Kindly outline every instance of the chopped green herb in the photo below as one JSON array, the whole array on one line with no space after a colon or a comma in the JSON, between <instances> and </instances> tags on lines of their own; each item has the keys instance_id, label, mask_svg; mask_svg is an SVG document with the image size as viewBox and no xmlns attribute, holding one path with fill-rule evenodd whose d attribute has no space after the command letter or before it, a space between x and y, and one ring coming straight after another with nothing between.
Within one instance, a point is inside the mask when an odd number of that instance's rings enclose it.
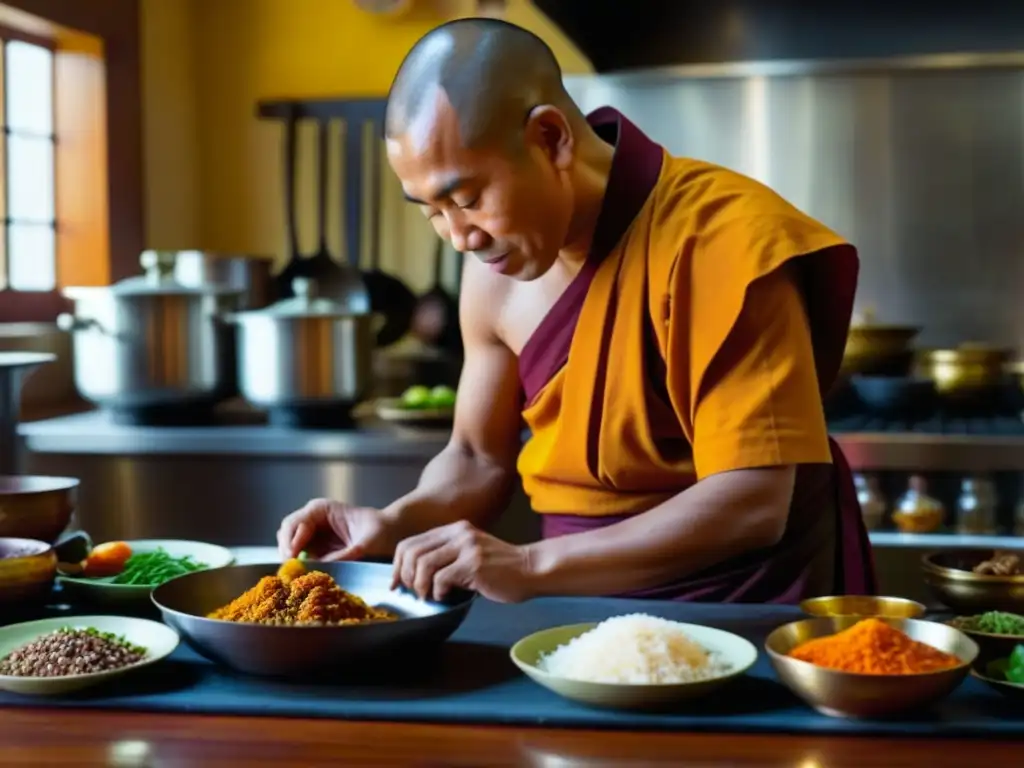
<instances>
[{"instance_id":1,"label":"chopped green herb","mask_svg":"<svg viewBox=\"0 0 1024 768\"><path fill-rule=\"evenodd\" d=\"M1024 616L1000 611L992 611L970 617L960 617L954 621L954 626L965 630L989 634L1016 636L1024 636Z\"/></svg>"}]
</instances>

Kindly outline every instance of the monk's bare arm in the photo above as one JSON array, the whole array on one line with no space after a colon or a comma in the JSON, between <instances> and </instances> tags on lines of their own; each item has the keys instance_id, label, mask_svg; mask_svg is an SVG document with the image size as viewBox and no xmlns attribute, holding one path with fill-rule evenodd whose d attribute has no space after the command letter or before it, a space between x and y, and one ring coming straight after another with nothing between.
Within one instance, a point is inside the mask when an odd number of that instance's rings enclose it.
<instances>
[{"instance_id":1,"label":"monk's bare arm","mask_svg":"<svg viewBox=\"0 0 1024 768\"><path fill-rule=\"evenodd\" d=\"M384 513L397 519L402 536L414 535L432 528L461 520L484 526L506 507L513 491L521 428L517 358L495 334L495 318L503 299L500 286L475 258L467 258L465 267L460 302L460 318L465 350L464 363L459 386L452 437L447 447L427 465L416 489L388 507Z\"/></svg>"},{"instance_id":2,"label":"monk's bare arm","mask_svg":"<svg viewBox=\"0 0 1024 768\"><path fill-rule=\"evenodd\" d=\"M641 515L601 529L539 542L529 546L530 567L540 594L606 595L664 585L748 552L776 544L783 535L795 480L795 466L736 470L710 476L680 494ZM743 515L730 514L724 522L723 511L743 510Z\"/></svg>"}]
</instances>

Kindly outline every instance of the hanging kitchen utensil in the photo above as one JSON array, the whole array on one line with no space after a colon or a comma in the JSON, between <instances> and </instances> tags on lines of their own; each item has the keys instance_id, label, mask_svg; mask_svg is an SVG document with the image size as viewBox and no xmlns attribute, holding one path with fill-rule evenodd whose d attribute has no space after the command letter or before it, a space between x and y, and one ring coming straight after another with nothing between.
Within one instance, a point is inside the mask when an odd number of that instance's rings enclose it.
<instances>
[{"instance_id":1,"label":"hanging kitchen utensil","mask_svg":"<svg viewBox=\"0 0 1024 768\"><path fill-rule=\"evenodd\" d=\"M329 122L321 119L318 123L318 147L317 152L318 174L317 202L319 225L319 242L317 251L308 262L304 276L315 282L322 295L329 298L352 313L364 313L370 311L368 292L357 266L358 252L339 262L332 258L327 240L327 200L329 157Z\"/></svg>"},{"instance_id":2,"label":"hanging kitchen utensil","mask_svg":"<svg viewBox=\"0 0 1024 768\"><path fill-rule=\"evenodd\" d=\"M369 229L369 268L362 273L369 296L371 310L384 317L384 324L378 333L377 342L378 347L386 347L400 340L409 331L417 302L416 296L402 281L380 269L380 220L382 204L382 173L380 143L374 124L370 123L370 145L369 149L370 169L369 178L371 214Z\"/></svg>"},{"instance_id":3,"label":"hanging kitchen utensil","mask_svg":"<svg viewBox=\"0 0 1024 768\"><path fill-rule=\"evenodd\" d=\"M293 110L286 117L284 131L283 164L285 215L284 219L288 252L288 261L283 269L274 279L277 294L282 297L292 296L292 283L297 278L305 276L305 263L300 253L295 207L296 203L295 196L297 141L298 122Z\"/></svg>"},{"instance_id":4,"label":"hanging kitchen utensil","mask_svg":"<svg viewBox=\"0 0 1024 768\"><path fill-rule=\"evenodd\" d=\"M461 334L458 323L458 301L443 286L443 273L445 241L439 238L435 249L434 272L434 286L420 297L414 313L412 327L413 333L426 345L436 347L455 354L461 354L462 350Z\"/></svg>"}]
</instances>

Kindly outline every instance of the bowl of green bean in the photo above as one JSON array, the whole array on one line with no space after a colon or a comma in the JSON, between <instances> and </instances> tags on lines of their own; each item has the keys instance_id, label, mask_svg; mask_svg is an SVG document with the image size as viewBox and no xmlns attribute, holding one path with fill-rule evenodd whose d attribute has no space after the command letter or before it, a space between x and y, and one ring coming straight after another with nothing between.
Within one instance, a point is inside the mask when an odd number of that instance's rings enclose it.
<instances>
[{"instance_id":1,"label":"bowl of green bean","mask_svg":"<svg viewBox=\"0 0 1024 768\"><path fill-rule=\"evenodd\" d=\"M234 563L234 557L229 549L208 543L179 540L154 540L143 540L108 542L95 546L81 563L62 563L58 565L58 582L64 597L71 603L84 603L96 606L148 606L150 595L153 589L175 578L200 570L223 567Z\"/></svg>"},{"instance_id":2,"label":"bowl of green bean","mask_svg":"<svg viewBox=\"0 0 1024 768\"><path fill-rule=\"evenodd\" d=\"M1018 645L1024 645L1024 616L1017 614L999 611L990 611L979 615L957 617L947 623L963 632L973 639L979 647L978 663L983 665L996 660L1009 657Z\"/></svg>"}]
</instances>

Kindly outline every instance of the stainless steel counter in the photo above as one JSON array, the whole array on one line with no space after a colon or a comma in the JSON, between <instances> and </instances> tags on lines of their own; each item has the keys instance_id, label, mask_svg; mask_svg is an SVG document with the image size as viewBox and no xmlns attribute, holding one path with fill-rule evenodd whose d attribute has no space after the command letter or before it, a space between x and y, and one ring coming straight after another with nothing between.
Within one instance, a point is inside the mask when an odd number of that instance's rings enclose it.
<instances>
[{"instance_id":1,"label":"stainless steel counter","mask_svg":"<svg viewBox=\"0 0 1024 768\"><path fill-rule=\"evenodd\" d=\"M251 424L200 427L126 427L113 424L106 414L96 411L21 424L18 430L26 447L33 453L99 455L204 455L292 457L306 459L348 459L389 458L395 460L428 460L445 445L449 432L403 429L368 421L361 429L346 431L301 431ZM835 436L855 470L983 472L1024 471L1024 436L1002 436L876 433L841 433Z\"/></svg>"},{"instance_id":2,"label":"stainless steel counter","mask_svg":"<svg viewBox=\"0 0 1024 768\"><path fill-rule=\"evenodd\" d=\"M208 455L282 457L345 460L351 459L428 460L443 448L449 437L449 431L410 429L369 422L359 429L334 431L296 430L258 424L173 427L122 426L114 423L108 414L97 410L58 418L19 424L19 432L24 446L33 453L51 454L126 455Z\"/></svg>"}]
</instances>

